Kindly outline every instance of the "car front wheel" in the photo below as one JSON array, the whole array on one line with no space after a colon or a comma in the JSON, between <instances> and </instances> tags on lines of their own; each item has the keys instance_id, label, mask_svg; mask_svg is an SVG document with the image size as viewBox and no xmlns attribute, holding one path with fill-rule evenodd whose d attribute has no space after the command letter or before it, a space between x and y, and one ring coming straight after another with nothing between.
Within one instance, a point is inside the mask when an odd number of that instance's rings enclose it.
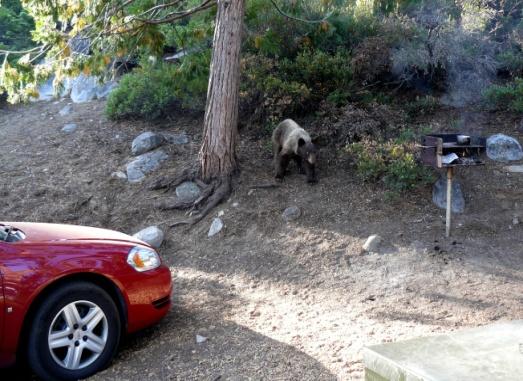
<instances>
[{"instance_id":1,"label":"car front wheel","mask_svg":"<svg viewBox=\"0 0 523 381\"><path fill-rule=\"evenodd\" d=\"M101 288L91 283L85 282L75 282L63 285L46 297L39 307L34 317L28 336L28 359L29 363L37 375L46 380L75 380L87 377L106 367L116 352L121 334L121 324L119 314L115 304L111 297Z\"/></svg>"}]
</instances>

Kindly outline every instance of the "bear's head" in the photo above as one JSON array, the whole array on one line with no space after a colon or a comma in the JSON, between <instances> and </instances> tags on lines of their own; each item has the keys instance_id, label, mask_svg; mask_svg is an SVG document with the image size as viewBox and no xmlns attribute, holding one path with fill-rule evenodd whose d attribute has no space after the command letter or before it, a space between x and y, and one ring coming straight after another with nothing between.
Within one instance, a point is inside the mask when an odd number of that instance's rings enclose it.
<instances>
[{"instance_id":1,"label":"bear's head","mask_svg":"<svg viewBox=\"0 0 523 381\"><path fill-rule=\"evenodd\" d=\"M311 142L308 142L301 138L298 141L298 146L297 153L302 159L306 161L312 165L315 165L316 163L317 158L318 154L318 150L316 146Z\"/></svg>"}]
</instances>

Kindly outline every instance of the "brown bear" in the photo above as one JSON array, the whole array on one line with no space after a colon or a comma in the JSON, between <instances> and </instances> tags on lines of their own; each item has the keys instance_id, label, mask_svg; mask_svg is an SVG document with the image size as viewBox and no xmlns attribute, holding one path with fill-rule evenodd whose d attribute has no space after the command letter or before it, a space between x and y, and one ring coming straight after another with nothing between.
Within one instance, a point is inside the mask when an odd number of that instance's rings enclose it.
<instances>
[{"instance_id":1,"label":"brown bear","mask_svg":"<svg viewBox=\"0 0 523 381\"><path fill-rule=\"evenodd\" d=\"M295 160L300 173L306 172L307 182L316 184L317 180L315 170L318 149L311 141L310 135L294 121L290 119L286 119L277 126L272 135L272 139L274 155L275 177L280 180L284 177L286 169L291 159Z\"/></svg>"}]
</instances>

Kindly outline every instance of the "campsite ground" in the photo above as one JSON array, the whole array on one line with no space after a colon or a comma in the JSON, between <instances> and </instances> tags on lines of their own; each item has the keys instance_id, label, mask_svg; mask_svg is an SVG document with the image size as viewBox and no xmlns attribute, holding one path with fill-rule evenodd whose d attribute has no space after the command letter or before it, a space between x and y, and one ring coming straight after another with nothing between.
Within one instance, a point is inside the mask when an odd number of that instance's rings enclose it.
<instances>
[{"instance_id":1,"label":"campsite ground","mask_svg":"<svg viewBox=\"0 0 523 381\"><path fill-rule=\"evenodd\" d=\"M363 378L361 347L523 317L523 174L508 174L502 165L489 161L488 166L458 171L467 203L465 214L456 215L452 239L444 239L444 212L431 203L431 189L422 189L394 199L378 186L366 184L357 179L346 155L324 147L319 169L320 182L313 186L306 185L302 175L291 174L279 188L251 189L252 185L272 183L269 140L243 130L239 153L241 171L230 198L196 226L168 229L169 224L185 217L182 212L162 211L154 206L174 192L147 191L148 182L160 175L171 176L196 160L201 136L201 116L175 116L160 122L110 122L103 115L104 102L74 104L72 113L64 117L57 115L65 102L50 102L0 109L0 136L2 220L44 221L98 226L133 233L149 225L160 225L166 232L166 240L159 251L172 270L174 283L173 306L168 316L158 325L125 340L113 364L93 380L245 380L357 380ZM136 185L110 176L112 172L123 169L131 158L130 143L137 134L146 131L185 132L191 136L190 144L164 146L171 158L144 182ZM431 118L430 125L435 129L444 129L453 120L460 120L465 130L483 134L503 132L523 140L523 127L510 116L480 112L462 114L463 110L447 110ZM370 234L382 235L384 243L379 254L361 254L361 245ZM206 237L211 221L222 210L225 227L216 237ZM282 210L294 204L302 210L301 218L287 223L281 218ZM75 133L65 134L61 129L69 121L79 125ZM209 338L202 344L195 343L196 334Z\"/></svg>"}]
</instances>

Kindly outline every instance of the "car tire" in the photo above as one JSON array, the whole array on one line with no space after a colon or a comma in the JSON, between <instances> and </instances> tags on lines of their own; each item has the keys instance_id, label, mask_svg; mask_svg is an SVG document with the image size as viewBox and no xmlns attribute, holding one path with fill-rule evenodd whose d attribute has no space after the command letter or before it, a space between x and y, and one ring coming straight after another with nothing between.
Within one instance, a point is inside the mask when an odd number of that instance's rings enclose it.
<instances>
[{"instance_id":1,"label":"car tire","mask_svg":"<svg viewBox=\"0 0 523 381\"><path fill-rule=\"evenodd\" d=\"M117 350L121 334L121 323L119 313L114 301L105 290L91 283L82 281L77 281L62 285L49 294L40 304L29 327L27 346L27 358L30 366L39 377L45 380L76 380L86 378L103 369L109 364Z\"/></svg>"}]
</instances>

